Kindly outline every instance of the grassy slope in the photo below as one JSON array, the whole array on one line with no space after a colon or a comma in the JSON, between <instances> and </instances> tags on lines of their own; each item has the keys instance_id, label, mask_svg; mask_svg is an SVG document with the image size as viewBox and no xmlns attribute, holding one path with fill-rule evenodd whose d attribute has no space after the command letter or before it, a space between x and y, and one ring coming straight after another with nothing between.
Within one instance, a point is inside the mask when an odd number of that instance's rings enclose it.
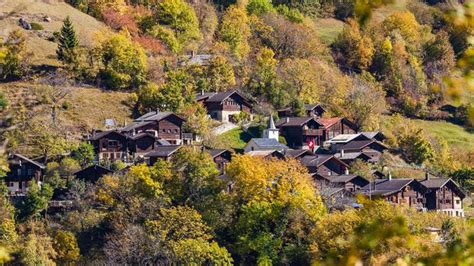
<instances>
[{"instance_id":1,"label":"grassy slope","mask_svg":"<svg viewBox=\"0 0 474 266\"><path fill-rule=\"evenodd\" d=\"M344 22L341 21L333 18L323 18L321 19L317 19L315 22L316 27L316 31L318 35L323 43L328 45L332 43L342 31L344 27Z\"/></svg>"},{"instance_id":2,"label":"grassy slope","mask_svg":"<svg viewBox=\"0 0 474 266\"><path fill-rule=\"evenodd\" d=\"M65 100L70 106L69 108L60 110L58 116L60 125L66 129L70 133L73 138L80 138L82 134L87 132L94 128L100 129L104 127L104 120L107 118L113 118L118 123L122 125L125 121L131 121L130 117L132 112L126 103L130 94L121 92L104 92L99 89L93 88L71 87L70 92ZM6 93L12 107L15 108L22 104L26 106L28 110L34 112L33 119L39 121L50 121L50 105L37 104L37 99L36 92L41 85L20 82L16 83L0 84L0 91Z\"/></svg>"},{"instance_id":3,"label":"grassy slope","mask_svg":"<svg viewBox=\"0 0 474 266\"><path fill-rule=\"evenodd\" d=\"M0 38L4 38L13 30L20 30L26 35L28 43L27 46L29 51L35 55L31 58L33 64L44 64L57 65L58 63L55 57L56 43L47 40L47 37L52 35L53 31L59 31L63 21L68 15L75 26L76 32L80 45L90 46L94 40L95 33L106 30L105 25L89 15L83 13L67 4L63 1L55 0L10 0L6 1L0 1L0 17L10 14L12 15L0 20ZM25 30L18 25L18 21L21 17L25 19L29 22L35 22L41 24L45 29L38 31L30 30ZM52 22L43 22L43 16L49 16Z\"/></svg>"}]
</instances>

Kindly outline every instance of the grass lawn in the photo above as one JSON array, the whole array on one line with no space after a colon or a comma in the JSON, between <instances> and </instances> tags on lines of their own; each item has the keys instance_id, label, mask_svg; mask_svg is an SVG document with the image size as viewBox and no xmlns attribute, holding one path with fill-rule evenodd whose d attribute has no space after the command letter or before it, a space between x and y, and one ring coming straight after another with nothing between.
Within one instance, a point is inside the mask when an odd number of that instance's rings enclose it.
<instances>
[{"instance_id":1,"label":"grass lawn","mask_svg":"<svg viewBox=\"0 0 474 266\"><path fill-rule=\"evenodd\" d=\"M333 18L325 18L321 19L317 19L315 22L316 26L316 31L322 42L326 44L327 45L331 44L337 37L344 27L344 22L341 21Z\"/></svg>"},{"instance_id":2,"label":"grass lawn","mask_svg":"<svg viewBox=\"0 0 474 266\"><path fill-rule=\"evenodd\" d=\"M238 150L240 150L244 148L250 140L252 138L257 138L261 136L262 132L262 128L258 126L251 126L245 131L240 127L233 129L222 134L218 136L219 142L224 144L226 147Z\"/></svg>"},{"instance_id":3,"label":"grass lawn","mask_svg":"<svg viewBox=\"0 0 474 266\"><path fill-rule=\"evenodd\" d=\"M429 134L433 136L441 138L447 141L449 145L450 145L457 150L464 151L470 151L474 150L474 131L471 131L463 127L449 122L443 121L431 121L416 119L410 119L406 118L407 121L411 120L417 125L419 126ZM389 122L389 126L383 130L390 130L391 126ZM390 122L390 117L385 120Z\"/></svg>"}]
</instances>

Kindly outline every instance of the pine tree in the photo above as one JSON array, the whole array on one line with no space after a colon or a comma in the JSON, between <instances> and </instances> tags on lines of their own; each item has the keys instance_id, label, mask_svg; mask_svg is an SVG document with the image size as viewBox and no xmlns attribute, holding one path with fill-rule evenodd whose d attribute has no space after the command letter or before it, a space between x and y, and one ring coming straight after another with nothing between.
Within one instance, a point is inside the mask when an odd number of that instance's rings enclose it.
<instances>
[{"instance_id":1,"label":"pine tree","mask_svg":"<svg viewBox=\"0 0 474 266\"><path fill-rule=\"evenodd\" d=\"M77 58L76 49L78 45L78 42L74 28L68 16L64 21L60 32L59 39L58 47L56 52L58 59L67 64L71 64L75 62Z\"/></svg>"}]
</instances>

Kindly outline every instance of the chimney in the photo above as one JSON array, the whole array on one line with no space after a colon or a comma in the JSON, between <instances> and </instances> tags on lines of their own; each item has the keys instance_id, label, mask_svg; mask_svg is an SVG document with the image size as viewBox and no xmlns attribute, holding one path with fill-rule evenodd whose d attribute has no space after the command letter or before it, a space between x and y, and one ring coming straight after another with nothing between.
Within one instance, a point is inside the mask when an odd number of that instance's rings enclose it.
<instances>
[{"instance_id":1,"label":"chimney","mask_svg":"<svg viewBox=\"0 0 474 266\"><path fill-rule=\"evenodd\" d=\"M391 170L390 172L389 170L388 175L388 180L392 180Z\"/></svg>"},{"instance_id":2,"label":"chimney","mask_svg":"<svg viewBox=\"0 0 474 266\"><path fill-rule=\"evenodd\" d=\"M193 49L191 52L191 58L194 58L195 56L195 52Z\"/></svg>"},{"instance_id":3,"label":"chimney","mask_svg":"<svg viewBox=\"0 0 474 266\"><path fill-rule=\"evenodd\" d=\"M347 167L345 170L345 175L349 175L349 169Z\"/></svg>"},{"instance_id":4,"label":"chimney","mask_svg":"<svg viewBox=\"0 0 474 266\"><path fill-rule=\"evenodd\" d=\"M341 157L345 156L344 155L344 150L343 149L339 152L341 153Z\"/></svg>"},{"instance_id":5,"label":"chimney","mask_svg":"<svg viewBox=\"0 0 474 266\"><path fill-rule=\"evenodd\" d=\"M430 180L430 175L428 171L426 171L425 174L425 180Z\"/></svg>"},{"instance_id":6,"label":"chimney","mask_svg":"<svg viewBox=\"0 0 474 266\"><path fill-rule=\"evenodd\" d=\"M285 123L289 123L289 119L290 121L289 117L285 117Z\"/></svg>"},{"instance_id":7,"label":"chimney","mask_svg":"<svg viewBox=\"0 0 474 266\"><path fill-rule=\"evenodd\" d=\"M156 110L156 114L159 114L160 111L158 107Z\"/></svg>"},{"instance_id":8,"label":"chimney","mask_svg":"<svg viewBox=\"0 0 474 266\"><path fill-rule=\"evenodd\" d=\"M331 176L332 174L332 172L330 171L328 171L328 176Z\"/></svg>"},{"instance_id":9,"label":"chimney","mask_svg":"<svg viewBox=\"0 0 474 266\"><path fill-rule=\"evenodd\" d=\"M204 95L204 89L201 89L200 95Z\"/></svg>"}]
</instances>

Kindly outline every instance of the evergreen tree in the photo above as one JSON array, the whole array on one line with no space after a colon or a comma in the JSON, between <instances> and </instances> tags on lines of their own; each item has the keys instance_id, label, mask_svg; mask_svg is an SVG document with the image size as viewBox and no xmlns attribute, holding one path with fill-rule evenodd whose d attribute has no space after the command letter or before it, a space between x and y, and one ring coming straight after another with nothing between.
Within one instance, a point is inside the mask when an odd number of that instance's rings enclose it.
<instances>
[{"instance_id":1,"label":"evergreen tree","mask_svg":"<svg viewBox=\"0 0 474 266\"><path fill-rule=\"evenodd\" d=\"M78 42L74 28L68 16L64 21L60 32L59 39L58 47L56 51L58 59L67 64L71 64L75 62L77 58L76 49L78 46Z\"/></svg>"}]
</instances>

